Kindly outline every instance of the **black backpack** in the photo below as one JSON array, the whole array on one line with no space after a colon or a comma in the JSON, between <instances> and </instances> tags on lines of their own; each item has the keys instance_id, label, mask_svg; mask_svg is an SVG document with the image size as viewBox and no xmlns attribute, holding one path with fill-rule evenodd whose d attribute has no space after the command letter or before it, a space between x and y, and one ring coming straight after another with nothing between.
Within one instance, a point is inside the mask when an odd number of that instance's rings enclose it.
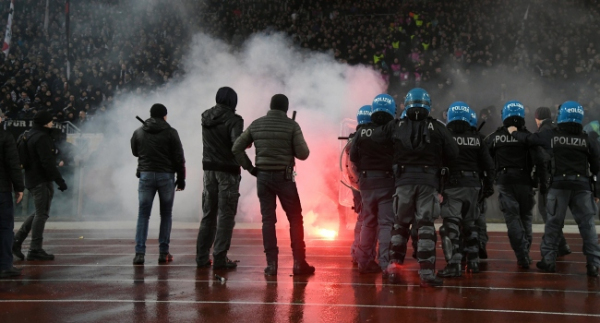
<instances>
[{"instance_id":1,"label":"black backpack","mask_svg":"<svg viewBox=\"0 0 600 323\"><path fill-rule=\"evenodd\" d=\"M16 141L20 164L22 169L28 169L30 166L30 161L28 147L27 142L29 138L29 130L28 130L19 135L19 136Z\"/></svg>"}]
</instances>

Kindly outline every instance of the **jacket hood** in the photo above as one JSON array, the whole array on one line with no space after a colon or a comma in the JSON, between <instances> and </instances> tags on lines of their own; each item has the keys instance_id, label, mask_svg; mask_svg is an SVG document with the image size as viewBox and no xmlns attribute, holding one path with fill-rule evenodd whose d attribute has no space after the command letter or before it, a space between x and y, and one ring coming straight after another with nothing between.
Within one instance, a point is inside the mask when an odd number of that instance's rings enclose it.
<instances>
[{"instance_id":1,"label":"jacket hood","mask_svg":"<svg viewBox=\"0 0 600 323\"><path fill-rule=\"evenodd\" d=\"M216 103L219 104L224 105L230 107L234 112L237 105L237 94L234 90L229 87L223 87L218 90L218 91L216 95Z\"/></svg>"},{"instance_id":2,"label":"jacket hood","mask_svg":"<svg viewBox=\"0 0 600 323\"><path fill-rule=\"evenodd\" d=\"M164 119L160 118L150 118L145 121L143 127L142 125L142 129L146 132L151 133L158 133L162 131L170 128L170 126Z\"/></svg>"},{"instance_id":3,"label":"jacket hood","mask_svg":"<svg viewBox=\"0 0 600 323\"><path fill-rule=\"evenodd\" d=\"M217 104L216 106L203 112L202 115L202 126L207 127L212 127L226 122L231 116L234 112L234 110L228 106L220 104Z\"/></svg>"}]
</instances>

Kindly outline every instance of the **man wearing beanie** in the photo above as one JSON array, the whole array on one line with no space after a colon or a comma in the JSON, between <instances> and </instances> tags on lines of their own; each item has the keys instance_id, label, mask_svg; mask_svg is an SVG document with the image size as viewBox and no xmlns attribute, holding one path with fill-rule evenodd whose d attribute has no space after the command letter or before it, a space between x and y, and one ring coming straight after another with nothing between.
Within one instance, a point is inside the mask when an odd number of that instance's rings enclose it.
<instances>
[{"instance_id":1,"label":"man wearing beanie","mask_svg":"<svg viewBox=\"0 0 600 323\"><path fill-rule=\"evenodd\" d=\"M137 177L140 178L138 189L139 195L139 207L135 241L136 243L133 264L143 264L145 260L146 242L148 234L149 222L153 201L157 191L159 196L160 209L159 254L158 263L166 263L174 259L169 252L169 248L172 218L172 212L175 191L183 191L185 187L185 161L183 148L177 131L167 123L167 109L164 105L157 103L152 106L150 110L151 118L147 119L141 127L136 129L131 139L131 147L133 155L138 158Z\"/></svg>"},{"instance_id":2,"label":"man wearing beanie","mask_svg":"<svg viewBox=\"0 0 600 323\"><path fill-rule=\"evenodd\" d=\"M556 125L552 120L551 110L547 107L539 107L535 112L535 121L538 128L537 133L540 133L549 130L556 129ZM537 194L538 198L537 203L538 210L545 224L548 217L546 208L547 200L548 186L541 186ZM559 257L571 254L571 250L564 236L562 229L559 232L559 238L558 255ZM551 156L553 154L551 149L545 152ZM547 168L549 171L552 169L550 160ZM547 178L550 178L550 174L547 174Z\"/></svg>"},{"instance_id":3,"label":"man wearing beanie","mask_svg":"<svg viewBox=\"0 0 600 323\"><path fill-rule=\"evenodd\" d=\"M204 172L203 179L202 207L203 213L197 239L197 253L196 260L198 268L205 268L210 266L209 252L213 246L213 269L232 269L237 267L236 262L230 260L227 255L231 242L239 196L240 174L240 167L231 150L233 144L243 131L243 118L235 113L237 102L237 93L229 87L222 87L216 93L216 105L202 113L203 167Z\"/></svg>"},{"instance_id":4,"label":"man wearing beanie","mask_svg":"<svg viewBox=\"0 0 600 323\"><path fill-rule=\"evenodd\" d=\"M271 98L270 109L267 115L256 120L244 131L234 144L232 150L239 164L257 178L257 191L261 208L263 243L266 255L267 265L264 271L265 275L276 275L278 268L278 250L275 225L277 220L276 211L276 200L278 197L290 223L290 231L291 245L294 261L293 271L294 275L309 275L314 273L315 269L306 262L303 221L302 211L294 176L295 157L303 161L309 157L309 150L299 125L293 120L287 117L287 112L289 104L287 96L280 94L276 94ZM255 167L251 162L244 150L254 142L256 149Z\"/></svg>"},{"instance_id":5,"label":"man wearing beanie","mask_svg":"<svg viewBox=\"0 0 600 323\"><path fill-rule=\"evenodd\" d=\"M49 217L51 203L54 193L53 181L57 183L59 190L65 191L67 186L58 169L55 162L56 154L55 146L50 134L53 127L53 120L51 114L46 111L38 111L33 118L33 128L26 133L27 163L24 167L25 173L25 186L33 196L35 208L35 213L29 216L15 235L12 252L14 256L21 259L25 258L21 250L22 243L31 231L32 236L29 250L27 254L27 260L54 260L54 255L46 252L43 248L43 234L46 222Z\"/></svg>"}]
</instances>

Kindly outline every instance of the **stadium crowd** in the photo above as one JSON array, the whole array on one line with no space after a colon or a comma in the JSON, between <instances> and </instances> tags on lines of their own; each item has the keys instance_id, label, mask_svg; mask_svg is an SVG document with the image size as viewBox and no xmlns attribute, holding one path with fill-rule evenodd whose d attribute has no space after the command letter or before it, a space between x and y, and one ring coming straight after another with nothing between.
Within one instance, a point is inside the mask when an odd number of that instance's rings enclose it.
<instances>
[{"instance_id":1,"label":"stadium crowd","mask_svg":"<svg viewBox=\"0 0 600 323\"><path fill-rule=\"evenodd\" d=\"M39 110L49 110L57 121L69 121L80 127L114 107L112 103L119 95L130 93L144 95L170 85L169 81L183 76L181 62L196 32L205 32L239 46L251 33L280 31L289 35L302 48L330 53L340 63L371 65L389 85L388 91L399 102L408 89L418 86L428 89L432 95L434 114L439 118L451 102L461 100L469 102L483 118L499 116L498 106L519 94L532 113L537 105L554 106L568 98L581 102L586 109L594 112L600 104L600 54L597 49L600 0L538 0L527 3L519 1L405 1L395 0L373 1L259 0L151 1L147 3L121 0L72 0L70 7L70 41L67 47L64 0L50 0L47 29L45 25L45 1L24 0L15 2L10 52L0 66L0 109L10 119L29 119ZM0 23L5 26L11 0L1 0ZM67 76L67 55L70 62L70 76Z\"/></svg>"}]
</instances>

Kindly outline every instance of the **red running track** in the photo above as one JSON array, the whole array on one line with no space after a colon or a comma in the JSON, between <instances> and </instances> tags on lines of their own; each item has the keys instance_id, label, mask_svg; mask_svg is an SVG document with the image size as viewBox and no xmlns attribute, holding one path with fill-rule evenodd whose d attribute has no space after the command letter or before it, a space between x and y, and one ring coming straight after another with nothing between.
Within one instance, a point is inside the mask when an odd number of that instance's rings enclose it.
<instances>
[{"instance_id":1,"label":"red running track","mask_svg":"<svg viewBox=\"0 0 600 323\"><path fill-rule=\"evenodd\" d=\"M535 269L519 270L505 233L492 233L488 247L490 259L483 261L482 273L444 280L444 287L424 289L418 286L417 262L407 258L405 282L400 285L388 285L379 274L360 275L350 262L349 239L327 240L307 239L308 261L316 267L316 275L307 277L291 276L291 251L284 232L280 233L280 267L278 277L265 277L262 272L265 265L260 230L235 230L229 258L241 260L236 270L216 272L228 280L223 283L215 280L213 269L197 269L195 263L195 248L196 230L173 230L171 245L174 262L158 266L157 239L149 240L145 266L133 266L134 232L122 230L48 230L45 236L45 249L56 254L56 260L49 262L16 261L15 265L23 268L23 276L8 280L0 280L0 322L285 322L544 322L600 322L600 279L587 277L585 273L585 259L581 252L581 241L577 234L566 235L574 253L561 259L557 266L557 273L542 273ZM534 237L532 257L538 261L540 234ZM438 249L438 270L445 265Z\"/></svg>"}]
</instances>

